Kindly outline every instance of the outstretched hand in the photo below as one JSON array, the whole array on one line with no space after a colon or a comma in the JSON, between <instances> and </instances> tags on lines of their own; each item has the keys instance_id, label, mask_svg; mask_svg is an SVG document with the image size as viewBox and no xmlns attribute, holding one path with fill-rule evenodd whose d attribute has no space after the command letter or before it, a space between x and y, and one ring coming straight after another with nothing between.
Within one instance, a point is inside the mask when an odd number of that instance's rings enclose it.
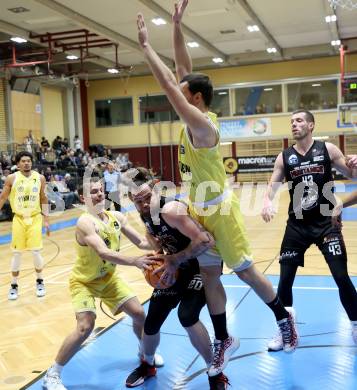
<instances>
[{"instance_id":1,"label":"outstretched hand","mask_svg":"<svg viewBox=\"0 0 357 390\"><path fill-rule=\"evenodd\" d=\"M175 3L175 10L172 16L172 21L175 23L180 23L182 19L183 15L188 3L188 0L181 0L177 3Z\"/></svg>"},{"instance_id":2,"label":"outstretched hand","mask_svg":"<svg viewBox=\"0 0 357 390\"><path fill-rule=\"evenodd\" d=\"M144 18L142 14L140 12L137 17L138 36L138 40L141 47L143 48L147 46L148 44L148 33Z\"/></svg>"}]
</instances>

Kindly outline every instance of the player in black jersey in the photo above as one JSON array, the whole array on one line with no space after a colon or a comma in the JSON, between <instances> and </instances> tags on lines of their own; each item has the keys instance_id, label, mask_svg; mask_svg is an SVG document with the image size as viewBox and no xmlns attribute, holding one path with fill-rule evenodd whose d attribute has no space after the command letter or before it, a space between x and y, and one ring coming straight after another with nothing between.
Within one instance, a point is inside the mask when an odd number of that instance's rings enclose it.
<instances>
[{"instance_id":1,"label":"player in black jersey","mask_svg":"<svg viewBox=\"0 0 357 390\"><path fill-rule=\"evenodd\" d=\"M290 196L290 201L287 224L280 252L280 277L278 289L278 294L281 300L288 310L294 315L292 289L298 266L304 266L304 253L313 244L317 245L319 249L324 256L333 277L338 287L341 301L353 326L352 331L354 341L357 345L357 292L347 272L347 254L340 227L332 224L332 210L336 202L333 192L333 185L332 168L335 168L348 178L357 177L356 159L350 159L350 163L346 165L346 159L338 147L331 143L313 140L312 135L315 123L313 114L305 110L298 110L293 113L291 119L292 134L296 143L279 154L277 158L264 200L262 215L265 222L269 222L273 218L274 212L272 204L276 191L285 178L288 184ZM279 334L268 343L268 349L276 351L282 349L281 335Z\"/></svg>"},{"instance_id":2,"label":"player in black jersey","mask_svg":"<svg viewBox=\"0 0 357 390\"><path fill-rule=\"evenodd\" d=\"M178 305L178 316L181 324L186 330L192 344L202 356L209 368L213 358L210 340L207 330L199 319L200 313L206 302L198 261L196 257L214 246L214 238L196 222L187 215L187 206L179 201L168 201L164 198L160 198L153 188L154 181L149 171L144 168L137 168L137 173L133 180L136 187L129 190L129 195L146 227L147 237L156 249L162 253L161 257L166 263L163 278L167 277L168 282L179 268L179 276L172 287L165 289L154 289L150 300L148 312L144 326L143 345L144 359L139 367L134 370L128 377L126 381L126 387L135 387L140 385L147 379L157 373L154 364L154 354L160 340L160 329L170 312ZM223 390L227 388L228 380L223 373L209 377L210 390ZM157 219L151 217L157 210Z\"/></svg>"}]
</instances>

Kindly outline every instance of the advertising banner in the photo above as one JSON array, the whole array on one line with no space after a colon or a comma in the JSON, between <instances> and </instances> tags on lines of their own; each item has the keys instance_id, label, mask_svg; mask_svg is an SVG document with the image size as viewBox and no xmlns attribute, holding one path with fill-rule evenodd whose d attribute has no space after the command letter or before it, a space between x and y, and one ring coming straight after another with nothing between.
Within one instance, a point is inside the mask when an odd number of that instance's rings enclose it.
<instances>
[{"instance_id":1,"label":"advertising banner","mask_svg":"<svg viewBox=\"0 0 357 390\"><path fill-rule=\"evenodd\" d=\"M227 174L245 173L268 172L272 172L273 170L275 161L277 156L269 155L264 155L262 156L253 156L227 157L223 159L225 168Z\"/></svg>"},{"instance_id":2,"label":"advertising banner","mask_svg":"<svg viewBox=\"0 0 357 390\"><path fill-rule=\"evenodd\" d=\"M250 137L271 136L271 118L257 118L255 119L239 119L223 120L219 120L220 128L221 141L230 140L234 140L235 138Z\"/></svg>"}]
</instances>

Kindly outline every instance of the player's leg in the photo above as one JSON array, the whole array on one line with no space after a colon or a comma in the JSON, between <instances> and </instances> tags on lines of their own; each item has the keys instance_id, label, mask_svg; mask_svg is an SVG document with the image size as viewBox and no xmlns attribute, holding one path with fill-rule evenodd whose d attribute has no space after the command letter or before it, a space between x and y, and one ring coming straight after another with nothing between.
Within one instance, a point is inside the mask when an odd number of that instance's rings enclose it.
<instances>
[{"instance_id":1,"label":"player's leg","mask_svg":"<svg viewBox=\"0 0 357 390\"><path fill-rule=\"evenodd\" d=\"M15 215L13 219L12 226L12 238L11 247L13 251L13 256L11 262L11 284L8 295L8 300L16 300L18 297L18 279L20 271L21 261L21 251L25 250L26 246L25 233L25 226L21 217Z\"/></svg>"},{"instance_id":2,"label":"player's leg","mask_svg":"<svg viewBox=\"0 0 357 390\"><path fill-rule=\"evenodd\" d=\"M333 277L337 285L341 302L351 322L352 328L352 335L354 343L357 344L357 292L348 274L347 261L347 253L342 234L338 231L332 231L331 233L325 234L319 247L323 254L327 262Z\"/></svg>"},{"instance_id":3,"label":"player's leg","mask_svg":"<svg viewBox=\"0 0 357 390\"><path fill-rule=\"evenodd\" d=\"M94 328L95 323L96 313L94 297L96 294L95 290L81 283L74 282L70 282L70 288L72 303L76 313L77 324L76 328L64 341L58 352L53 365L48 370L43 381L43 387L48 390L66 390L61 381L61 373L64 366L75 354L79 349L81 345L88 337Z\"/></svg>"},{"instance_id":4,"label":"player's leg","mask_svg":"<svg viewBox=\"0 0 357 390\"><path fill-rule=\"evenodd\" d=\"M171 288L166 290L154 290L150 300L148 312L145 320L143 336L141 345L143 357L142 355L141 364L130 373L126 380L126 387L135 387L140 385L149 378L156 375L156 370L155 366L157 354L155 353L160 341L160 329L170 312L178 303L178 293ZM169 295L172 291L173 295Z\"/></svg>"},{"instance_id":5,"label":"player's leg","mask_svg":"<svg viewBox=\"0 0 357 390\"><path fill-rule=\"evenodd\" d=\"M43 297L46 293L42 273L44 265L44 261L40 251L41 251L43 247L42 236L42 227L43 221L42 216L43 215L39 214L31 218L31 224L26 227L25 235L26 243L26 249L31 250L33 258L34 267L36 272L36 295L39 297Z\"/></svg>"}]
</instances>

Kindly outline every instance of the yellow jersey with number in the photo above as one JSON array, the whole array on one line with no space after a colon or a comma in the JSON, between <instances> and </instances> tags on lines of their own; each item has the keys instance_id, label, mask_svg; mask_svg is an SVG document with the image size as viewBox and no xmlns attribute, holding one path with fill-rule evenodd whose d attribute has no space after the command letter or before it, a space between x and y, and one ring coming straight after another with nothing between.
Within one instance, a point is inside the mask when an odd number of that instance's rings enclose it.
<instances>
[{"instance_id":1,"label":"yellow jersey with number","mask_svg":"<svg viewBox=\"0 0 357 390\"><path fill-rule=\"evenodd\" d=\"M80 245L76 240L76 249L77 257L72 271L71 278L84 283L87 283L106 276L109 277L115 273L116 264L111 263L102 259L95 250L88 246ZM108 218L109 219L105 222L94 216L86 212L85 215L89 217L93 222L97 233L101 238L109 249L115 251L120 251L120 241L121 225L115 216L109 211L104 211Z\"/></svg>"},{"instance_id":2,"label":"yellow jersey with number","mask_svg":"<svg viewBox=\"0 0 357 390\"><path fill-rule=\"evenodd\" d=\"M41 185L41 181L40 174L35 171L31 171L31 174L28 178L19 171L14 174L15 178L10 191L9 199L12 210L16 215L23 217L31 217L41 213L40 195Z\"/></svg>"},{"instance_id":3,"label":"yellow jersey with number","mask_svg":"<svg viewBox=\"0 0 357 390\"><path fill-rule=\"evenodd\" d=\"M211 148L194 148L186 125L181 129L178 157L180 173L183 184L190 187L189 194L189 198L191 202L202 202L211 200L223 194L226 186L227 180L222 157L219 148L219 134L217 116L211 112L207 112L207 120L215 126L218 140L216 145Z\"/></svg>"}]
</instances>

